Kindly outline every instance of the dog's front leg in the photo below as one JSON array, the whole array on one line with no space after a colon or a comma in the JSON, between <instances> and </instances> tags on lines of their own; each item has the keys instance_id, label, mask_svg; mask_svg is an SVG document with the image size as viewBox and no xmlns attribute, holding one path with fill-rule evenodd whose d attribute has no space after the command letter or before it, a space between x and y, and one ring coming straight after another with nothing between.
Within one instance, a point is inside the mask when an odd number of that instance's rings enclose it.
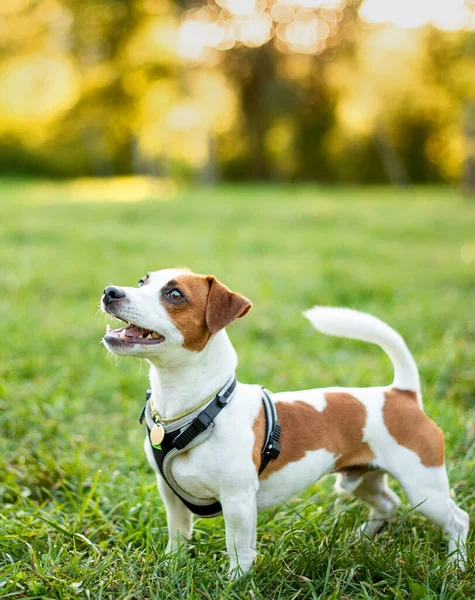
<instances>
[{"instance_id":1,"label":"dog's front leg","mask_svg":"<svg viewBox=\"0 0 475 600\"><path fill-rule=\"evenodd\" d=\"M226 540L227 550L230 560L230 575L234 579L247 572L251 567L256 555L255 544L256 546L256 532L257 514L256 491L250 488L245 492L241 491L237 494L228 496L221 499L226 531Z\"/></svg>"},{"instance_id":2,"label":"dog's front leg","mask_svg":"<svg viewBox=\"0 0 475 600\"><path fill-rule=\"evenodd\" d=\"M192 532L193 518L192 514L183 503L170 488L161 475L157 474L157 482L160 493L165 505L167 517L167 524L169 537L166 549L167 554L176 552L181 544L186 544L191 538Z\"/></svg>"}]
</instances>

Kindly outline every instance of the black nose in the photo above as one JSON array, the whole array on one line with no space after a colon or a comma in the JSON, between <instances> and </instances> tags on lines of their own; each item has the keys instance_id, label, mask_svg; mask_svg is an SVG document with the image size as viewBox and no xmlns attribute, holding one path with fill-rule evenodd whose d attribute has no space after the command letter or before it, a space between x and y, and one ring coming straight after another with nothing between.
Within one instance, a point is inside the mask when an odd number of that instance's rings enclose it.
<instances>
[{"instance_id":1,"label":"black nose","mask_svg":"<svg viewBox=\"0 0 475 600\"><path fill-rule=\"evenodd\" d=\"M105 304L107 305L112 303L113 302L122 298L126 295L125 294L122 290L112 286L109 286L104 289L104 295L103 299Z\"/></svg>"}]
</instances>

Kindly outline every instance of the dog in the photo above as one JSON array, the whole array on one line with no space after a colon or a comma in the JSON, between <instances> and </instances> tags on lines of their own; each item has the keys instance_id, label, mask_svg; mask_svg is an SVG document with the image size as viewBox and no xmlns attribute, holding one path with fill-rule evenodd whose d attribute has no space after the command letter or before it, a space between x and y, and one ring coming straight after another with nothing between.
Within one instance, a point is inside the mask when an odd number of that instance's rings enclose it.
<instances>
[{"instance_id":1,"label":"dog","mask_svg":"<svg viewBox=\"0 0 475 600\"><path fill-rule=\"evenodd\" d=\"M173 553L192 537L192 516L190 498L223 511L231 577L247 573L255 560L257 510L270 507L299 494L325 474L337 473L337 488L352 494L370 506L369 520L360 527L364 536L375 536L401 504L399 498L387 485L387 473L399 480L414 508L443 529L449 540L449 559L464 567L469 516L451 500L444 458L443 432L423 411L418 368L402 337L385 323L370 315L344 308L314 307L303 314L320 333L378 344L388 355L394 365L394 382L389 386L362 388L327 388L271 394L271 408L263 402L263 389L258 385L236 383L231 396L230 387L237 365L237 354L226 333L226 327L249 312L253 304L244 296L231 290L213 276L198 275L186 269L166 269L146 274L137 287L106 287L101 302L102 311L125 322L127 326L107 331L102 343L114 355L139 357L149 363L151 391L146 409L147 431L144 448L151 467L155 470L159 489L166 509L168 530L167 552ZM178 423L177 436L189 427L187 420L209 414L193 442L176 452L166 474L155 454L163 451L161 444L171 427ZM280 433L274 440L274 452L262 472L263 451L272 410ZM226 385L232 401L224 401L219 395ZM213 406L220 414L210 415Z\"/></svg>"}]
</instances>

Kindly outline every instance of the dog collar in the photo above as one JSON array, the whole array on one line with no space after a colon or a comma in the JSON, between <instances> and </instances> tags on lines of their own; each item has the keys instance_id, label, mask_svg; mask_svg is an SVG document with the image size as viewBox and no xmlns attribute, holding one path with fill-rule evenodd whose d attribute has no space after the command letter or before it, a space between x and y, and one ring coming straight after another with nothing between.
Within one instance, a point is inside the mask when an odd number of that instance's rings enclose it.
<instances>
[{"instance_id":1,"label":"dog collar","mask_svg":"<svg viewBox=\"0 0 475 600\"><path fill-rule=\"evenodd\" d=\"M147 390L147 395L150 391L150 396L148 396L150 404L151 414L153 419L158 421L162 423L173 423L181 419L190 415L204 406L216 396L218 395L222 388L221 387L219 391L212 394L206 398L198 405L193 408L178 415L172 418L165 418L160 416L151 397L151 390Z\"/></svg>"},{"instance_id":2,"label":"dog collar","mask_svg":"<svg viewBox=\"0 0 475 600\"><path fill-rule=\"evenodd\" d=\"M208 410L209 406L219 399L218 405L220 409L224 408L231 398L236 388L237 380L234 374L219 391L206 398L195 407L172 418L162 418L156 409L153 401L151 388L147 389L146 394L146 401L141 412L139 419L141 425L147 416L146 420L163 426L166 433L174 431L178 429L182 429L200 415Z\"/></svg>"}]
</instances>

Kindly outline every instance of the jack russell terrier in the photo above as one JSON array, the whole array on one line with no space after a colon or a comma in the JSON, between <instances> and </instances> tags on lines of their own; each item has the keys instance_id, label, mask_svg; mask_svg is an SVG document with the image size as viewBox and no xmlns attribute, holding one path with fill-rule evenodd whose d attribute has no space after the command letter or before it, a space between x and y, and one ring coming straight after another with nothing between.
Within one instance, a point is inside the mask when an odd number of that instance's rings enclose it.
<instances>
[{"instance_id":1,"label":"jack russell terrier","mask_svg":"<svg viewBox=\"0 0 475 600\"><path fill-rule=\"evenodd\" d=\"M325 334L361 340L379 345L391 358L395 375L393 385L367 388L326 388L270 394L258 385L237 383L234 375L238 358L224 328L247 314L253 305L250 300L228 288L213 277L195 274L185 269L166 269L147 274L136 287L106 287L100 303L103 311L127 323L126 327L108 330L102 342L114 355L139 357L149 362L151 386L143 413L147 427L145 450L150 465L154 469L167 514L169 539L166 551L173 552L191 537L193 515L212 516L222 513L225 521L227 549L232 577L248 571L255 559L257 509L266 509L304 491L324 474L337 473L337 487L363 500L370 508L369 520L360 528L365 536L374 536L399 507L400 499L387 485L387 473L398 479L415 509L443 528L449 539L450 559L464 567L469 517L451 498L444 460L443 433L423 411L417 365L400 335L377 318L345 308L315 307L304 313L315 328Z\"/></svg>"}]
</instances>

